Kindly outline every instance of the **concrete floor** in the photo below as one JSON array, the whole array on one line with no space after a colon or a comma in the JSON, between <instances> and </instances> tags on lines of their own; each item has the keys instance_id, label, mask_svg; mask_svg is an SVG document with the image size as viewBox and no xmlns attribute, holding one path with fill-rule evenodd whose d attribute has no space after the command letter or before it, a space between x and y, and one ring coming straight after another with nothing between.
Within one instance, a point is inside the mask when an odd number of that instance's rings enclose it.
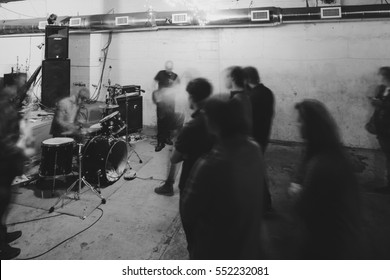
<instances>
[{"instance_id":1,"label":"concrete floor","mask_svg":"<svg viewBox=\"0 0 390 280\"><path fill-rule=\"evenodd\" d=\"M116 189L107 199L107 203L92 211L85 219L55 212L50 214L45 210L12 203L7 221L9 231L22 230L23 236L10 245L21 248L22 252L18 259L32 258L50 260L68 259L73 260L114 260L173 259L177 260L188 259L185 238L178 213L178 191L175 185L175 195L171 197L156 195L153 190L157 186L166 178L170 145L158 153L154 152L155 141L153 137L155 131L145 130L146 139L135 144L135 149L142 158L151 158L137 173L137 178L128 182L122 178L112 186L106 187ZM267 162L275 214L265 221L269 259L294 259L296 251L294 244L297 227L292 216L293 202L286 193L302 149L300 145L286 145L274 143L269 146L266 158ZM358 150L348 150L355 161L359 178L364 217L364 259L390 259L390 226L388 222L390 215L390 196L371 193L370 189L384 184L383 177L384 158L378 151ZM78 203L76 200L69 207Z\"/></svg>"}]
</instances>

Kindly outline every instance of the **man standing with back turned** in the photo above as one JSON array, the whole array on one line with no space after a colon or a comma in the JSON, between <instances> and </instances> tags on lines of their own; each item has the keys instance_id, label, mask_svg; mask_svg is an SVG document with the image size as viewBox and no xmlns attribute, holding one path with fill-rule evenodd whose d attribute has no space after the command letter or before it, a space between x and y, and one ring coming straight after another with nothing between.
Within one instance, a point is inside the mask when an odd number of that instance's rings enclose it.
<instances>
[{"instance_id":1,"label":"man standing with back turned","mask_svg":"<svg viewBox=\"0 0 390 280\"><path fill-rule=\"evenodd\" d=\"M264 154L268 145L274 113L274 104L275 104L273 92L263 84L260 82L260 78L257 69L253 67L246 67L243 69L245 76L245 84L248 90L252 106L253 127L253 137L260 146L263 153ZM272 206L271 197L269 189L269 183L266 179L264 198L265 198L265 210L268 211L272 210Z\"/></svg>"},{"instance_id":2,"label":"man standing with back turned","mask_svg":"<svg viewBox=\"0 0 390 280\"><path fill-rule=\"evenodd\" d=\"M179 82L178 75L173 72L173 62L168 60L165 64L165 69L158 72L154 79L158 84L158 89L153 92L152 99L157 107L157 140L158 142L155 151L158 152L162 150L165 146L165 144L172 145L171 135L171 131L175 129L176 120L175 119L175 99L174 92L170 90L173 86Z\"/></svg>"}]
</instances>

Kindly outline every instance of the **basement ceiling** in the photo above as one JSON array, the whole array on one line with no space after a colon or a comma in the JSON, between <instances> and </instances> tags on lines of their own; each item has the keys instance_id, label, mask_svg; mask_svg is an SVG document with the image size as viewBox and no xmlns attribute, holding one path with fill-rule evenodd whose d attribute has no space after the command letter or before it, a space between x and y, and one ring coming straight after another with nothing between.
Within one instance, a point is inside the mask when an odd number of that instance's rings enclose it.
<instances>
[{"instance_id":1,"label":"basement ceiling","mask_svg":"<svg viewBox=\"0 0 390 280\"><path fill-rule=\"evenodd\" d=\"M0 0L0 3L16 2L17 1L26 1L24 0Z\"/></svg>"}]
</instances>

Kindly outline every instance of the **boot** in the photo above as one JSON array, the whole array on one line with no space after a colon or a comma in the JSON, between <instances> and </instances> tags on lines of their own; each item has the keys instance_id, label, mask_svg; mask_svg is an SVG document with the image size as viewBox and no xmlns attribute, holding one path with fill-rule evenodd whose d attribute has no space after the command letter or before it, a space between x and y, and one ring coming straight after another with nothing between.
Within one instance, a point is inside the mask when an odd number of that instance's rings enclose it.
<instances>
[{"instance_id":1,"label":"boot","mask_svg":"<svg viewBox=\"0 0 390 280\"><path fill-rule=\"evenodd\" d=\"M20 237L21 237L22 233L21 231L16 231L12 232L6 233L6 242L9 243L10 243L16 240Z\"/></svg>"},{"instance_id":2,"label":"boot","mask_svg":"<svg viewBox=\"0 0 390 280\"><path fill-rule=\"evenodd\" d=\"M174 195L173 186L173 185L166 182L164 184L154 189L155 193L160 194L158 195L172 196Z\"/></svg>"},{"instance_id":3,"label":"boot","mask_svg":"<svg viewBox=\"0 0 390 280\"><path fill-rule=\"evenodd\" d=\"M155 148L155 152L158 152L162 150L165 146L165 144L163 143L158 143L156 147Z\"/></svg>"},{"instance_id":4,"label":"boot","mask_svg":"<svg viewBox=\"0 0 390 280\"><path fill-rule=\"evenodd\" d=\"M3 244L2 246L1 244L0 255L0 259L3 260L9 260L15 258L19 255L21 251L19 248L15 248L10 246L7 244Z\"/></svg>"}]
</instances>

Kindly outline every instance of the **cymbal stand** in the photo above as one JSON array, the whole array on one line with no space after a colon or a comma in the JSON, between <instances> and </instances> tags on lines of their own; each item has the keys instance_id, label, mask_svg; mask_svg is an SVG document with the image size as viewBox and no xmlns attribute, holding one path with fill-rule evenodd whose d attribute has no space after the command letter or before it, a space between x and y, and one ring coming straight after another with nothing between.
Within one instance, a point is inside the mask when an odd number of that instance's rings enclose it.
<instances>
[{"instance_id":1,"label":"cymbal stand","mask_svg":"<svg viewBox=\"0 0 390 280\"><path fill-rule=\"evenodd\" d=\"M55 206L61 201L62 201L66 198L71 198L67 196L72 190L78 182L78 189L74 194L74 200L79 200L80 198L81 191L82 187L83 184L88 187L91 191L99 197L101 198L101 203L104 204L106 203L106 199L102 196L99 188L99 191L94 188L85 178L86 177L82 177L82 148L83 144L79 143L77 143L78 147L78 151L79 169L78 179L70 186L64 194L60 196L54 205L49 209L49 213L51 213L55 210Z\"/></svg>"},{"instance_id":2,"label":"cymbal stand","mask_svg":"<svg viewBox=\"0 0 390 280\"><path fill-rule=\"evenodd\" d=\"M115 86L111 86L111 81L112 80L108 79L108 83L106 97L106 105L117 105L117 102L115 98L115 90L116 90Z\"/></svg>"},{"instance_id":3,"label":"cymbal stand","mask_svg":"<svg viewBox=\"0 0 390 280\"><path fill-rule=\"evenodd\" d=\"M129 163L129 161L132 155L133 154L135 153L139 160L139 163L143 163L143 162L139 155L136 151L132 146L129 139L128 128L128 97L125 93L125 108L126 114L125 112L126 118L126 136L127 150L128 156L127 163L130 169L131 169L131 167ZM132 149L130 154L129 152L129 148Z\"/></svg>"}]
</instances>

